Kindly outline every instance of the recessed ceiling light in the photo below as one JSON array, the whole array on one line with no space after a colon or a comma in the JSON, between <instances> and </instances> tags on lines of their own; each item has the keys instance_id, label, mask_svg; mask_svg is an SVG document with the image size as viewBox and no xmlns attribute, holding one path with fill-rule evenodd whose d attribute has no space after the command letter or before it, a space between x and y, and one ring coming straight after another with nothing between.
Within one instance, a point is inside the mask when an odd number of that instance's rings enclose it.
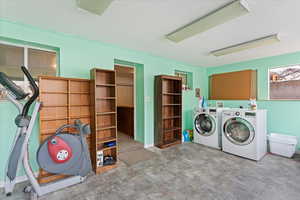
<instances>
[{"instance_id":1,"label":"recessed ceiling light","mask_svg":"<svg viewBox=\"0 0 300 200\"><path fill-rule=\"evenodd\" d=\"M262 46L270 45L281 41L278 34L273 34L275 35L271 35L264 37L256 39L242 43L234 45L220 49L211 52L209 52L215 56L220 56L229 54L241 51L248 49L250 49Z\"/></svg>"},{"instance_id":2,"label":"recessed ceiling light","mask_svg":"<svg viewBox=\"0 0 300 200\"><path fill-rule=\"evenodd\" d=\"M224 23L233 19L249 13L248 5L246 1L244 0L236 0L200 18L182 27L167 35L165 36L170 40L171 40L175 42L179 42L183 40L210 29L216 26Z\"/></svg>"}]
</instances>

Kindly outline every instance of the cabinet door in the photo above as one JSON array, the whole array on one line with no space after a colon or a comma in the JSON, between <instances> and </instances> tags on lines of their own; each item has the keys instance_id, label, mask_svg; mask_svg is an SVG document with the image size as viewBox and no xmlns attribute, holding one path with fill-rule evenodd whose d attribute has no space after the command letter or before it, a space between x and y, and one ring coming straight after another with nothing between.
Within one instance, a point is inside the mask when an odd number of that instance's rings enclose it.
<instances>
[{"instance_id":1,"label":"cabinet door","mask_svg":"<svg viewBox=\"0 0 300 200\"><path fill-rule=\"evenodd\" d=\"M210 99L213 100L243 100L256 99L256 90L257 86L256 81L256 71L254 70L246 70L242 71L232 72L220 74L215 74L210 77Z\"/></svg>"}]
</instances>

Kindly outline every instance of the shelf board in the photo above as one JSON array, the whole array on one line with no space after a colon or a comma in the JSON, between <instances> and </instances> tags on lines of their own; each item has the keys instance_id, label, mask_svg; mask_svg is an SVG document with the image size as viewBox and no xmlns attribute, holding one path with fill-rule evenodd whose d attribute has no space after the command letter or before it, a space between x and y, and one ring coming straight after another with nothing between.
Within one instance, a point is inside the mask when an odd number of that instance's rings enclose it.
<instances>
[{"instance_id":1,"label":"shelf board","mask_svg":"<svg viewBox=\"0 0 300 200\"><path fill-rule=\"evenodd\" d=\"M175 116L163 117L163 121L164 120L172 119L181 118L180 114L179 116Z\"/></svg>"},{"instance_id":2,"label":"shelf board","mask_svg":"<svg viewBox=\"0 0 300 200\"><path fill-rule=\"evenodd\" d=\"M42 107L68 107L68 105L42 105Z\"/></svg>"},{"instance_id":3,"label":"shelf board","mask_svg":"<svg viewBox=\"0 0 300 200\"><path fill-rule=\"evenodd\" d=\"M52 92L48 91L50 92L44 91L40 92L43 94L68 94L68 92Z\"/></svg>"},{"instance_id":4,"label":"shelf board","mask_svg":"<svg viewBox=\"0 0 300 200\"><path fill-rule=\"evenodd\" d=\"M177 130L181 130L181 127L172 127L174 128L163 129L163 132L168 132Z\"/></svg>"},{"instance_id":5,"label":"shelf board","mask_svg":"<svg viewBox=\"0 0 300 200\"><path fill-rule=\"evenodd\" d=\"M79 116L70 116L70 119L79 118L89 118L91 116L89 115L81 115Z\"/></svg>"},{"instance_id":6,"label":"shelf board","mask_svg":"<svg viewBox=\"0 0 300 200\"><path fill-rule=\"evenodd\" d=\"M117 167L117 163L116 163L112 165L98 166L97 165L96 172L98 174L103 173L109 170Z\"/></svg>"},{"instance_id":7,"label":"shelf board","mask_svg":"<svg viewBox=\"0 0 300 200\"><path fill-rule=\"evenodd\" d=\"M163 104L163 106L181 106L181 104Z\"/></svg>"},{"instance_id":8,"label":"shelf board","mask_svg":"<svg viewBox=\"0 0 300 200\"><path fill-rule=\"evenodd\" d=\"M113 129L117 127L115 126L109 126L105 127L97 127L97 131L105 130L109 129Z\"/></svg>"},{"instance_id":9,"label":"shelf board","mask_svg":"<svg viewBox=\"0 0 300 200\"><path fill-rule=\"evenodd\" d=\"M70 94L90 94L90 92L70 92Z\"/></svg>"},{"instance_id":10,"label":"shelf board","mask_svg":"<svg viewBox=\"0 0 300 200\"><path fill-rule=\"evenodd\" d=\"M115 146L109 147L104 147L96 150L100 151L104 151L117 148L116 144Z\"/></svg>"},{"instance_id":11,"label":"shelf board","mask_svg":"<svg viewBox=\"0 0 300 200\"><path fill-rule=\"evenodd\" d=\"M100 112L96 113L96 115L103 115L116 114L116 112Z\"/></svg>"},{"instance_id":12,"label":"shelf board","mask_svg":"<svg viewBox=\"0 0 300 200\"><path fill-rule=\"evenodd\" d=\"M169 140L165 141L165 145L168 145L177 144L178 142L181 143L181 140L177 139L172 139L174 140Z\"/></svg>"},{"instance_id":13,"label":"shelf board","mask_svg":"<svg viewBox=\"0 0 300 200\"><path fill-rule=\"evenodd\" d=\"M107 137L105 138L98 138L97 140L97 144L108 142L115 141L118 139L115 137Z\"/></svg>"},{"instance_id":14,"label":"shelf board","mask_svg":"<svg viewBox=\"0 0 300 200\"><path fill-rule=\"evenodd\" d=\"M95 99L99 100L115 100L117 98L115 97L100 97Z\"/></svg>"},{"instance_id":15,"label":"shelf board","mask_svg":"<svg viewBox=\"0 0 300 200\"><path fill-rule=\"evenodd\" d=\"M68 105L71 107L76 107L87 106L91 106L88 104L84 104L86 105L82 104L80 105Z\"/></svg>"},{"instance_id":16,"label":"shelf board","mask_svg":"<svg viewBox=\"0 0 300 200\"><path fill-rule=\"evenodd\" d=\"M174 95L179 96L183 94L181 93L173 93L163 92L163 95Z\"/></svg>"},{"instance_id":17,"label":"shelf board","mask_svg":"<svg viewBox=\"0 0 300 200\"><path fill-rule=\"evenodd\" d=\"M118 83L115 85L120 86L124 86L133 87L134 85L135 84L130 84L122 83Z\"/></svg>"},{"instance_id":18,"label":"shelf board","mask_svg":"<svg viewBox=\"0 0 300 200\"><path fill-rule=\"evenodd\" d=\"M44 130L40 132L40 135L53 135L56 131L56 129L47 129L49 130Z\"/></svg>"},{"instance_id":19,"label":"shelf board","mask_svg":"<svg viewBox=\"0 0 300 200\"><path fill-rule=\"evenodd\" d=\"M181 140L177 139L173 139L175 140L164 141L164 144L158 146L158 147L164 149L162 148L166 148L174 145L181 144Z\"/></svg>"},{"instance_id":20,"label":"shelf board","mask_svg":"<svg viewBox=\"0 0 300 200\"><path fill-rule=\"evenodd\" d=\"M52 118L42 118L39 120L44 121L49 121L62 120L66 120L69 118L67 117L54 117Z\"/></svg>"},{"instance_id":21,"label":"shelf board","mask_svg":"<svg viewBox=\"0 0 300 200\"><path fill-rule=\"evenodd\" d=\"M109 87L114 87L117 85L115 84L108 84L103 83L99 84L96 84L96 86Z\"/></svg>"}]
</instances>

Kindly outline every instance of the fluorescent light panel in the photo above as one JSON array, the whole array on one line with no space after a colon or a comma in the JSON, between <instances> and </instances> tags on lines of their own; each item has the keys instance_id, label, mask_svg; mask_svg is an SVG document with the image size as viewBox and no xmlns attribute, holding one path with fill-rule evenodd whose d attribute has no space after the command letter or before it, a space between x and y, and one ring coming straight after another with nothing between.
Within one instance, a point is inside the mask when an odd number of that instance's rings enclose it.
<instances>
[{"instance_id":1,"label":"fluorescent light panel","mask_svg":"<svg viewBox=\"0 0 300 200\"><path fill-rule=\"evenodd\" d=\"M77 5L78 7L94 14L101 15L109 6L113 0L77 0Z\"/></svg>"},{"instance_id":2,"label":"fluorescent light panel","mask_svg":"<svg viewBox=\"0 0 300 200\"><path fill-rule=\"evenodd\" d=\"M242 51L248 49L256 48L262 46L270 45L275 43L280 42L280 38L279 38L278 34L273 34L275 35L271 35L253 40L242 43L227 47L217 50L210 52L215 56L221 56L237 52Z\"/></svg>"},{"instance_id":3,"label":"fluorescent light panel","mask_svg":"<svg viewBox=\"0 0 300 200\"><path fill-rule=\"evenodd\" d=\"M246 1L244 0L238 0L230 3L216 10L201 18L196 20L191 23L184 26L165 36L170 40L171 40L175 42L179 42L183 40L210 29L216 26L224 23L233 19L244 15L248 13L249 13L248 5Z\"/></svg>"}]
</instances>

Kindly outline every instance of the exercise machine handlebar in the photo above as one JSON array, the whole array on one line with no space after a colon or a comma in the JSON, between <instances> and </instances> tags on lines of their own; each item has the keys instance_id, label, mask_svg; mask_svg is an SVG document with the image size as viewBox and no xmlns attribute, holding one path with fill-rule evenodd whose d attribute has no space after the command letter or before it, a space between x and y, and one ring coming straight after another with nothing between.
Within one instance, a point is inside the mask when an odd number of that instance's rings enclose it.
<instances>
[{"instance_id":1,"label":"exercise machine handlebar","mask_svg":"<svg viewBox=\"0 0 300 200\"><path fill-rule=\"evenodd\" d=\"M29 109L32 103L38 98L39 94L39 89L33 78L30 74L28 70L23 66L21 68L23 72L27 78L31 86L33 93L33 94L30 98L25 104L22 112L22 116L27 116L28 114Z\"/></svg>"},{"instance_id":2,"label":"exercise machine handlebar","mask_svg":"<svg viewBox=\"0 0 300 200\"><path fill-rule=\"evenodd\" d=\"M9 78L5 73L1 72L0 73L0 84L6 89L12 93L13 93L17 100L21 100L26 98L29 94L24 92L22 89L11 80Z\"/></svg>"}]
</instances>

